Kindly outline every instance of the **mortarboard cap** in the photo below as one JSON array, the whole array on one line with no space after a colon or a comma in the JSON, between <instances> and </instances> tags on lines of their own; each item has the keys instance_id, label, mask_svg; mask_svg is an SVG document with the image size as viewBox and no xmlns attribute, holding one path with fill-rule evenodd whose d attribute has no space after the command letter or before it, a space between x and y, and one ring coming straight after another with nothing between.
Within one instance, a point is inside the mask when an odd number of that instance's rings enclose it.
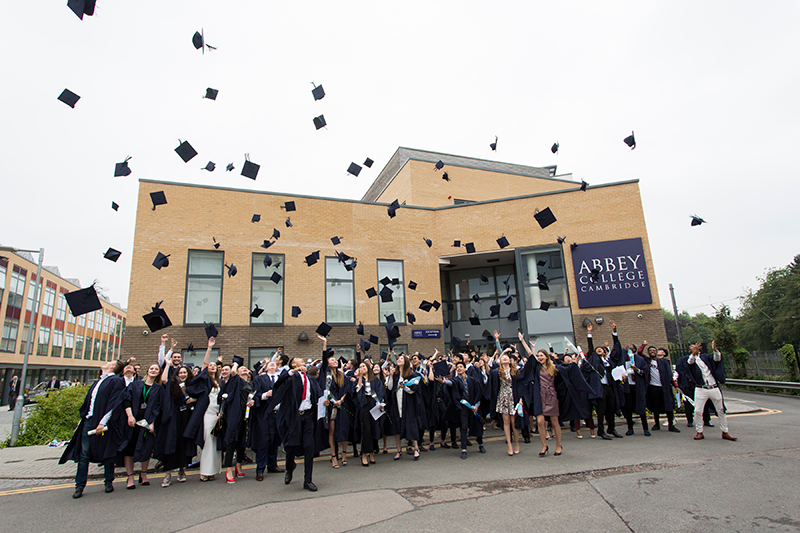
<instances>
[{"instance_id":1,"label":"mortarboard cap","mask_svg":"<svg viewBox=\"0 0 800 533\"><path fill-rule=\"evenodd\" d=\"M235 167L233 163L231 161L226 167L226 171L231 171L235 169Z\"/></svg>"},{"instance_id":2,"label":"mortarboard cap","mask_svg":"<svg viewBox=\"0 0 800 533\"><path fill-rule=\"evenodd\" d=\"M84 14L91 17L94 13L95 8L96 0L68 0L68 7L75 13L78 18L82 20Z\"/></svg>"},{"instance_id":3,"label":"mortarboard cap","mask_svg":"<svg viewBox=\"0 0 800 533\"><path fill-rule=\"evenodd\" d=\"M482 336L488 340L490 340L490 341L494 339L493 334L486 329L482 332Z\"/></svg>"},{"instance_id":4,"label":"mortarboard cap","mask_svg":"<svg viewBox=\"0 0 800 533\"><path fill-rule=\"evenodd\" d=\"M344 266L346 271L352 271L356 268L357 264L357 262L354 258L349 264L345 262Z\"/></svg>"},{"instance_id":5,"label":"mortarboard cap","mask_svg":"<svg viewBox=\"0 0 800 533\"><path fill-rule=\"evenodd\" d=\"M127 176L131 174L131 170L128 165L128 161L132 158L128 155L123 162L117 163L115 165L114 177L120 177Z\"/></svg>"},{"instance_id":6,"label":"mortarboard cap","mask_svg":"<svg viewBox=\"0 0 800 533\"><path fill-rule=\"evenodd\" d=\"M425 237L423 237L423 239L426 244L429 248L432 247L432 240Z\"/></svg>"},{"instance_id":7,"label":"mortarboard cap","mask_svg":"<svg viewBox=\"0 0 800 533\"><path fill-rule=\"evenodd\" d=\"M329 334L332 329L332 327L323 321L318 327L316 330L316 333L325 337Z\"/></svg>"},{"instance_id":8,"label":"mortarboard cap","mask_svg":"<svg viewBox=\"0 0 800 533\"><path fill-rule=\"evenodd\" d=\"M277 272L273 272L273 273L270 278L273 283L277 284L282 280L282 276Z\"/></svg>"},{"instance_id":9,"label":"mortarboard cap","mask_svg":"<svg viewBox=\"0 0 800 533\"><path fill-rule=\"evenodd\" d=\"M228 274L229 278L235 276L238 272L238 271L237 267L233 264L229 265L225 265L228 269Z\"/></svg>"},{"instance_id":10,"label":"mortarboard cap","mask_svg":"<svg viewBox=\"0 0 800 533\"><path fill-rule=\"evenodd\" d=\"M267 249L275 243L273 242L274 241L264 240L262 244L260 246L265 249Z\"/></svg>"},{"instance_id":11,"label":"mortarboard cap","mask_svg":"<svg viewBox=\"0 0 800 533\"><path fill-rule=\"evenodd\" d=\"M447 172L444 172L442 176L442 179L448 182L450 182L451 181Z\"/></svg>"},{"instance_id":12,"label":"mortarboard cap","mask_svg":"<svg viewBox=\"0 0 800 533\"><path fill-rule=\"evenodd\" d=\"M559 144L560 143L556 142L552 145L551 149L551 153L556 154L558 153L559 148Z\"/></svg>"},{"instance_id":13,"label":"mortarboard cap","mask_svg":"<svg viewBox=\"0 0 800 533\"><path fill-rule=\"evenodd\" d=\"M556 218L549 207L548 207L541 211L537 210L534 214L534 217L539 224L542 229L544 229L548 226L556 222Z\"/></svg>"},{"instance_id":14,"label":"mortarboard cap","mask_svg":"<svg viewBox=\"0 0 800 533\"><path fill-rule=\"evenodd\" d=\"M541 290L549 290L549 286L546 281L539 281L538 284L538 288Z\"/></svg>"},{"instance_id":15,"label":"mortarboard cap","mask_svg":"<svg viewBox=\"0 0 800 533\"><path fill-rule=\"evenodd\" d=\"M489 145L492 151L496 151L498 138L499 137L495 136L495 141Z\"/></svg>"},{"instance_id":16,"label":"mortarboard cap","mask_svg":"<svg viewBox=\"0 0 800 533\"><path fill-rule=\"evenodd\" d=\"M432 304L433 307L438 311L441 305L439 301L434 300L434 301Z\"/></svg>"},{"instance_id":17,"label":"mortarboard cap","mask_svg":"<svg viewBox=\"0 0 800 533\"><path fill-rule=\"evenodd\" d=\"M74 109L76 103L80 98L80 96L65 88L59 96L58 99L64 103Z\"/></svg>"},{"instance_id":18,"label":"mortarboard cap","mask_svg":"<svg viewBox=\"0 0 800 533\"><path fill-rule=\"evenodd\" d=\"M461 247L461 241L459 240L454 240L454 243L452 247L456 247L457 248Z\"/></svg>"},{"instance_id":19,"label":"mortarboard cap","mask_svg":"<svg viewBox=\"0 0 800 533\"><path fill-rule=\"evenodd\" d=\"M546 311L549 309L550 305L551 304L545 301L541 301L540 306L540 310Z\"/></svg>"},{"instance_id":20,"label":"mortarboard cap","mask_svg":"<svg viewBox=\"0 0 800 533\"><path fill-rule=\"evenodd\" d=\"M631 148L631 150L635 149L636 145L635 139L634 132L632 131L631 135L627 137L623 140L625 144Z\"/></svg>"},{"instance_id":21,"label":"mortarboard cap","mask_svg":"<svg viewBox=\"0 0 800 533\"><path fill-rule=\"evenodd\" d=\"M488 283L489 281L488 277L483 274L482 271L479 273L480 277L480 281L483 283Z\"/></svg>"},{"instance_id":22,"label":"mortarboard cap","mask_svg":"<svg viewBox=\"0 0 800 533\"><path fill-rule=\"evenodd\" d=\"M411 290L416 290L417 286L417 283L413 281L409 281L408 288Z\"/></svg>"},{"instance_id":23,"label":"mortarboard cap","mask_svg":"<svg viewBox=\"0 0 800 533\"><path fill-rule=\"evenodd\" d=\"M280 207L288 212L296 211L296 205L294 201L288 201Z\"/></svg>"},{"instance_id":24,"label":"mortarboard cap","mask_svg":"<svg viewBox=\"0 0 800 533\"><path fill-rule=\"evenodd\" d=\"M291 313L292 318L297 318L302 312L301 308L298 306L292 306Z\"/></svg>"},{"instance_id":25,"label":"mortarboard cap","mask_svg":"<svg viewBox=\"0 0 800 533\"><path fill-rule=\"evenodd\" d=\"M437 170L441 170L444 166L444 164L442 160L439 160L435 165L435 169Z\"/></svg>"},{"instance_id":26,"label":"mortarboard cap","mask_svg":"<svg viewBox=\"0 0 800 533\"><path fill-rule=\"evenodd\" d=\"M111 206L113 210L118 211L119 206L116 202L112 201L112 206Z\"/></svg>"},{"instance_id":27,"label":"mortarboard cap","mask_svg":"<svg viewBox=\"0 0 800 533\"><path fill-rule=\"evenodd\" d=\"M467 253L475 253L476 250L475 247L474 243L467 243L463 246L465 246Z\"/></svg>"},{"instance_id":28,"label":"mortarboard cap","mask_svg":"<svg viewBox=\"0 0 800 533\"><path fill-rule=\"evenodd\" d=\"M379 340L378 336L373 334L369 335L369 342L373 344L378 344Z\"/></svg>"},{"instance_id":29,"label":"mortarboard cap","mask_svg":"<svg viewBox=\"0 0 800 533\"><path fill-rule=\"evenodd\" d=\"M362 169L362 167L358 165L353 162L352 161L347 171L350 175L351 174L355 176L358 176Z\"/></svg>"},{"instance_id":30,"label":"mortarboard cap","mask_svg":"<svg viewBox=\"0 0 800 533\"><path fill-rule=\"evenodd\" d=\"M246 158L242 168L241 175L253 180L255 180L257 176L260 169L260 165L254 163L249 160L247 154Z\"/></svg>"},{"instance_id":31,"label":"mortarboard cap","mask_svg":"<svg viewBox=\"0 0 800 533\"><path fill-rule=\"evenodd\" d=\"M514 297L515 296L508 294L502 301L502 303L506 305L511 305L513 301Z\"/></svg>"},{"instance_id":32,"label":"mortarboard cap","mask_svg":"<svg viewBox=\"0 0 800 533\"><path fill-rule=\"evenodd\" d=\"M259 214L254 214L252 217L251 222L254 223L260 222L261 218L261 215Z\"/></svg>"},{"instance_id":33,"label":"mortarboard cap","mask_svg":"<svg viewBox=\"0 0 800 533\"><path fill-rule=\"evenodd\" d=\"M276 240L279 238L280 238L280 231L275 228L274 227L272 238Z\"/></svg>"},{"instance_id":34,"label":"mortarboard cap","mask_svg":"<svg viewBox=\"0 0 800 533\"><path fill-rule=\"evenodd\" d=\"M153 332L163 329L172 325L171 321L164 310L160 308L161 302L157 302L153 308L152 306L152 311L142 317L150 331Z\"/></svg>"},{"instance_id":35,"label":"mortarboard cap","mask_svg":"<svg viewBox=\"0 0 800 533\"><path fill-rule=\"evenodd\" d=\"M364 163L364 166L371 168L374 162L372 159L368 158L367 157Z\"/></svg>"},{"instance_id":36,"label":"mortarboard cap","mask_svg":"<svg viewBox=\"0 0 800 533\"><path fill-rule=\"evenodd\" d=\"M193 343L190 342L187 348L187 351L194 351L194 348Z\"/></svg>"},{"instance_id":37,"label":"mortarboard cap","mask_svg":"<svg viewBox=\"0 0 800 533\"><path fill-rule=\"evenodd\" d=\"M372 287L371 287L366 290L366 293L369 298L371 298L377 296L377 291Z\"/></svg>"},{"instance_id":38,"label":"mortarboard cap","mask_svg":"<svg viewBox=\"0 0 800 533\"><path fill-rule=\"evenodd\" d=\"M391 284L392 280L386 276L380 280L380 283L385 286Z\"/></svg>"},{"instance_id":39,"label":"mortarboard cap","mask_svg":"<svg viewBox=\"0 0 800 533\"><path fill-rule=\"evenodd\" d=\"M385 303L390 302L394 301L392 296L393 292L388 286L386 286L381 289L380 293L381 301Z\"/></svg>"},{"instance_id":40,"label":"mortarboard cap","mask_svg":"<svg viewBox=\"0 0 800 533\"><path fill-rule=\"evenodd\" d=\"M445 320L443 324L444 328L449 328L450 324L450 321L446 320Z\"/></svg>"},{"instance_id":41,"label":"mortarboard cap","mask_svg":"<svg viewBox=\"0 0 800 533\"><path fill-rule=\"evenodd\" d=\"M396 285L400 285L400 283L399 278L392 278L391 283L392 284L398 286Z\"/></svg>"},{"instance_id":42,"label":"mortarboard cap","mask_svg":"<svg viewBox=\"0 0 800 533\"><path fill-rule=\"evenodd\" d=\"M105 258L113 262L116 262L120 256L121 252L117 250L110 247L104 255L104 259Z\"/></svg>"},{"instance_id":43,"label":"mortarboard cap","mask_svg":"<svg viewBox=\"0 0 800 533\"><path fill-rule=\"evenodd\" d=\"M461 339L459 337L455 336L454 335L451 339L450 344L457 349L459 347L461 343Z\"/></svg>"},{"instance_id":44,"label":"mortarboard cap","mask_svg":"<svg viewBox=\"0 0 800 533\"><path fill-rule=\"evenodd\" d=\"M565 242L565 237L557 236L557 240L558 244L562 244L562 246Z\"/></svg>"},{"instance_id":45,"label":"mortarboard cap","mask_svg":"<svg viewBox=\"0 0 800 533\"><path fill-rule=\"evenodd\" d=\"M201 49L204 45L204 39L202 34L201 33L196 31L193 36L192 39L193 46L197 49Z\"/></svg>"},{"instance_id":46,"label":"mortarboard cap","mask_svg":"<svg viewBox=\"0 0 800 533\"><path fill-rule=\"evenodd\" d=\"M477 293L472 296L472 300L476 302L480 302L480 297L478 293Z\"/></svg>"},{"instance_id":47,"label":"mortarboard cap","mask_svg":"<svg viewBox=\"0 0 800 533\"><path fill-rule=\"evenodd\" d=\"M169 267L169 261L168 257L172 254L165 255L159 251L152 265L159 270L163 267Z\"/></svg>"},{"instance_id":48,"label":"mortarboard cap","mask_svg":"<svg viewBox=\"0 0 800 533\"><path fill-rule=\"evenodd\" d=\"M579 245L575 242L574 242L570 245L570 248L573 252Z\"/></svg>"},{"instance_id":49,"label":"mortarboard cap","mask_svg":"<svg viewBox=\"0 0 800 533\"><path fill-rule=\"evenodd\" d=\"M432 303L425 300L423 300L420 304L419 309L424 310L422 311L430 312L432 308Z\"/></svg>"},{"instance_id":50,"label":"mortarboard cap","mask_svg":"<svg viewBox=\"0 0 800 533\"><path fill-rule=\"evenodd\" d=\"M285 222L285 226L288 228L293 227L293 225L289 217L288 216Z\"/></svg>"},{"instance_id":51,"label":"mortarboard cap","mask_svg":"<svg viewBox=\"0 0 800 533\"><path fill-rule=\"evenodd\" d=\"M315 251L305 257L305 261L309 267L315 264L319 261L320 255L320 251Z\"/></svg>"},{"instance_id":52,"label":"mortarboard cap","mask_svg":"<svg viewBox=\"0 0 800 533\"><path fill-rule=\"evenodd\" d=\"M388 214L390 218L394 218L396 215L396 210L399 209L400 205L398 200L397 199L392 202L387 210Z\"/></svg>"},{"instance_id":53,"label":"mortarboard cap","mask_svg":"<svg viewBox=\"0 0 800 533\"><path fill-rule=\"evenodd\" d=\"M103 309L93 284L87 288L81 289L65 294L65 298L70 308L72 315L76 317L96 310Z\"/></svg>"},{"instance_id":54,"label":"mortarboard cap","mask_svg":"<svg viewBox=\"0 0 800 533\"><path fill-rule=\"evenodd\" d=\"M316 129L317 130L318 130L326 126L326 121L323 114L319 116L313 118L313 122Z\"/></svg>"},{"instance_id":55,"label":"mortarboard cap","mask_svg":"<svg viewBox=\"0 0 800 533\"><path fill-rule=\"evenodd\" d=\"M594 268L589 272L591 273L590 278L591 282L594 283L598 283L600 279L600 269L598 268Z\"/></svg>"},{"instance_id":56,"label":"mortarboard cap","mask_svg":"<svg viewBox=\"0 0 800 533\"><path fill-rule=\"evenodd\" d=\"M257 303L254 310L250 313L250 317L255 318L259 318L263 312L265 310L263 309L258 307Z\"/></svg>"},{"instance_id":57,"label":"mortarboard cap","mask_svg":"<svg viewBox=\"0 0 800 533\"><path fill-rule=\"evenodd\" d=\"M216 241L215 237L212 237L213 242L214 242L213 246L215 249L219 249L220 247L220 243Z\"/></svg>"},{"instance_id":58,"label":"mortarboard cap","mask_svg":"<svg viewBox=\"0 0 800 533\"><path fill-rule=\"evenodd\" d=\"M339 245L341 242L341 238L337 236L335 236L331 238L331 241L334 246Z\"/></svg>"},{"instance_id":59,"label":"mortarboard cap","mask_svg":"<svg viewBox=\"0 0 800 533\"><path fill-rule=\"evenodd\" d=\"M502 238L497 239L497 243L500 248L503 249L509 246L509 244L508 239L504 236L500 237Z\"/></svg>"},{"instance_id":60,"label":"mortarboard cap","mask_svg":"<svg viewBox=\"0 0 800 533\"><path fill-rule=\"evenodd\" d=\"M273 261L270 255L269 254L265 254L264 260L263 263L265 268L267 268L272 265Z\"/></svg>"},{"instance_id":61,"label":"mortarboard cap","mask_svg":"<svg viewBox=\"0 0 800 533\"><path fill-rule=\"evenodd\" d=\"M216 337L218 336L218 330L214 323L212 322L213 323L206 324L205 327L205 332L207 336L207 338Z\"/></svg>"},{"instance_id":62,"label":"mortarboard cap","mask_svg":"<svg viewBox=\"0 0 800 533\"><path fill-rule=\"evenodd\" d=\"M176 149L175 147L175 151L181 158L185 163L193 158L198 154L188 141L182 141Z\"/></svg>"},{"instance_id":63,"label":"mortarboard cap","mask_svg":"<svg viewBox=\"0 0 800 533\"><path fill-rule=\"evenodd\" d=\"M449 364L445 361L439 361L433 365L434 377L444 377L450 375L450 369Z\"/></svg>"},{"instance_id":64,"label":"mortarboard cap","mask_svg":"<svg viewBox=\"0 0 800 533\"><path fill-rule=\"evenodd\" d=\"M219 91L210 87L206 89L206 93L204 97L206 99L216 100Z\"/></svg>"},{"instance_id":65,"label":"mortarboard cap","mask_svg":"<svg viewBox=\"0 0 800 533\"><path fill-rule=\"evenodd\" d=\"M362 353L367 352L370 348L372 343L368 340L362 339L359 340L359 345L361 349Z\"/></svg>"},{"instance_id":66,"label":"mortarboard cap","mask_svg":"<svg viewBox=\"0 0 800 533\"><path fill-rule=\"evenodd\" d=\"M490 306L490 317L498 316L500 312L500 305L498 304L499 305L494 305Z\"/></svg>"},{"instance_id":67,"label":"mortarboard cap","mask_svg":"<svg viewBox=\"0 0 800 533\"><path fill-rule=\"evenodd\" d=\"M471 325L477 326L481 325L481 323L479 317L475 316L473 316L469 318L469 321Z\"/></svg>"},{"instance_id":68,"label":"mortarboard cap","mask_svg":"<svg viewBox=\"0 0 800 533\"><path fill-rule=\"evenodd\" d=\"M163 205L167 204L167 200L163 191L156 192L151 192L150 194L151 200L153 204L153 208L154 212L158 205Z\"/></svg>"},{"instance_id":69,"label":"mortarboard cap","mask_svg":"<svg viewBox=\"0 0 800 533\"><path fill-rule=\"evenodd\" d=\"M546 261L542 260L538 260L540 261L537 261L537 266L544 266L546 265Z\"/></svg>"},{"instance_id":70,"label":"mortarboard cap","mask_svg":"<svg viewBox=\"0 0 800 533\"><path fill-rule=\"evenodd\" d=\"M408 312L406 313L408 322L413 325L416 321L416 318L414 314L410 312Z\"/></svg>"},{"instance_id":71,"label":"mortarboard cap","mask_svg":"<svg viewBox=\"0 0 800 533\"><path fill-rule=\"evenodd\" d=\"M396 319L393 313L389 315L384 315L385 318L388 325L392 325L396 323Z\"/></svg>"},{"instance_id":72,"label":"mortarboard cap","mask_svg":"<svg viewBox=\"0 0 800 533\"><path fill-rule=\"evenodd\" d=\"M509 321L515 321L519 320L519 313L520 312L516 311L511 313L510 314L508 318Z\"/></svg>"},{"instance_id":73,"label":"mortarboard cap","mask_svg":"<svg viewBox=\"0 0 800 533\"><path fill-rule=\"evenodd\" d=\"M364 335L364 328L362 323L360 321L356 329L356 331L358 335Z\"/></svg>"},{"instance_id":74,"label":"mortarboard cap","mask_svg":"<svg viewBox=\"0 0 800 533\"><path fill-rule=\"evenodd\" d=\"M243 357L234 355L233 358L233 364L235 364L239 366L243 366L244 365L244 361Z\"/></svg>"},{"instance_id":75,"label":"mortarboard cap","mask_svg":"<svg viewBox=\"0 0 800 533\"><path fill-rule=\"evenodd\" d=\"M691 221L691 225L692 227L701 225L702 224L707 222L703 219L695 215L691 215L692 220Z\"/></svg>"},{"instance_id":76,"label":"mortarboard cap","mask_svg":"<svg viewBox=\"0 0 800 533\"><path fill-rule=\"evenodd\" d=\"M587 188L588 184L588 183L583 180L582 179L580 190L585 192Z\"/></svg>"},{"instance_id":77,"label":"mortarboard cap","mask_svg":"<svg viewBox=\"0 0 800 533\"><path fill-rule=\"evenodd\" d=\"M215 170L216 166L214 162L210 161L209 161L206 166L201 169L206 170L212 172Z\"/></svg>"},{"instance_id":78,"label":"mortarboard cap","mask_svg":"<svg viewBox=\"0 0 800 533\"><path fill-rule=\"evenodd\" d=\"M315 101L320 100L325 97L325 93L322 85L314 86L312 90L312 94L314 98Z\"/></svg>"}]
</instances>

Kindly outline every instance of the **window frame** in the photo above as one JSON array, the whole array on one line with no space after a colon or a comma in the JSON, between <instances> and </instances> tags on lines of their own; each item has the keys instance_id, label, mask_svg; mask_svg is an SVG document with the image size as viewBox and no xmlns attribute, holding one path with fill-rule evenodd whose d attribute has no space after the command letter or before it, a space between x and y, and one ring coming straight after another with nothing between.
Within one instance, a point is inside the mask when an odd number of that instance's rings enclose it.
<instances>
[{"instance_id":1,"label":"window frame","mask_svg":"<svg viewBox=\"0 0 800 533\"><path fill-rule=\"evenodd\" d=\"M336 262L336 264L341 264L336 256L331 257L327 256L324 257L325 273L325 322L332 325L355 325L357 321L356 316L355 279L355 269L350 271L351 279L345 279L329 277L328 274L328 260L332 260ZM330 318L328 307L328 283L331 282L348 283L351 285L352 303L352 311L353 321L336 321Z\"/></svg>"},{"instance_id":2,"label":"window frame","mask_svg":"<svg viewBox=\"0 0 800 533\"><path fill-rule=\"evenodd\" d=\"M286 306L285 302L286 284L286 259L285 254L272 254L268 252L253 252L251 255L251 261L250 266L251 270L250 295L250 308L251 312L255 308L254 295L254 282L259 281L271 281L270 277L262 276L256 276L253 266L257 256L260 256L260 260L263 264L263 258L269 254L275 264L277 257L282 266L282 278L279 284L281 288L281 302L280 306L281 318L280 322L253 322L253 317L249 317L249 325L258 327L269 326L284 326L286 318Z\"/></svg>"},{"instance_id":3,"label":"window frame","mask_svg":"<svg viewBox=\"0 0 800 533\"><path fill-rule=\"evenodd\" d=\"M187 322L188 308L190 301L188 292L190 280L195 279L219 279L220 285L218 321L211 321L216 324L221 324L222 320L222 315L224 288L225 252L216 250L188 249L187 256L184 297L185 302L184 307L183 326L203 326L207 323L201 321L200 323ZM199 253L219 255L221 258L219 275L198 274L190 275L191 261L191 253Z\"/></svg>"},{"instance_id":4,"label":"window frame","mask_svg":"<svg viewBox=\"0 0 800 533\"><path fill-rule=\"evenodd\" d=\"M382 288L380 281L383 277L389 277L385 275L382 277L380 267L382 262L400 263L402 279L399 280L403 296L403 303L402 316L399 318L395 315L395 324L400 325L406 325L407 315L407 309L405 293L405 279L404 260L392 259L376 259L376 278L378 287ZM387 323L381 308L383 303L380 299L380 295L378 295L378 325L384 325Z\"/></svg>"}]
</instances>

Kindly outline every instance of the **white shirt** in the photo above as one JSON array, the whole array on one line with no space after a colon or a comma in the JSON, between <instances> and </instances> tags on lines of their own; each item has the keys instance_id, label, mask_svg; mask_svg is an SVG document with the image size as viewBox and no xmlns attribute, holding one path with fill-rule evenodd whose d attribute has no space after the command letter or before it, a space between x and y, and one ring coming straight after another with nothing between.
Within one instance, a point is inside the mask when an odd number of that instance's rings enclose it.
<instances>
[{"instance_id":1,"label":"white shirt","mask_svg":"<svg viewBox=\"0 0 800 533\"><path fill-rule=\"evenodd\" d=\"M305 411L311 409L310 379L305 373L301 373L303 374L300 378L305 384L305 400L302 400L300 404L298 409L301 411ZM295 371L290 371L290 374L294 372ZM303 380L304 376L306 378Z\"/></svg>"},{"instance_id":2,"label":"white shirt","mask_svg":"<svg viewBox=\"0 0 800 533\"><path fill-rule=\"evenodd\" d=\"M602 357L601 355L601 360L604 366L604 370L602 374L601 380L601 384L606 385L608 385L608 381L606 375L607 373L605 369L606 368L610 367L610 363L608 361L607 357Z\"/></svg>"},{"instance_id":3,"label":"white shirt","mask_svg":"<svg viewBox=\"0 0 800 533\"><path fill-rule=\"evenodd\" d=\"M651 386L662 387L660 377L660 373L658 367L657 360L651 360L650 367L650 371L651 375L650 384Z\"/></svg>"},{"instance_id":4,"label":"white shirt","mask_svg":"<svg viewBox=\"0 0 800 533\"><path fill-rule=\"evenodd\" d=\"M709 386L713 386L717 384L716 380L710 370L700 357L695 357L694 355L690 355L688 361L689 364L697 364L701 371L705 384ZM719 351L715 351L714 356L714 361L721 361L721 354Z\"/></svg>"},{"instance_id":5,"label":"white shirt","mask_svg":"<svg viewBox=\"0 0 800 533\"><path fill-rule=\"evenodd\" d=\"M86 417L87 421L93 414L94 406L97 394L102 383L106 378L113 375L111 372L107 374L103 374L99 379L96 386L94 387L90 401L89 411ZM101 420L100 423L104 426L106 425L112 414L112 411L108 411Z\"/></svg>"}]
</instances>

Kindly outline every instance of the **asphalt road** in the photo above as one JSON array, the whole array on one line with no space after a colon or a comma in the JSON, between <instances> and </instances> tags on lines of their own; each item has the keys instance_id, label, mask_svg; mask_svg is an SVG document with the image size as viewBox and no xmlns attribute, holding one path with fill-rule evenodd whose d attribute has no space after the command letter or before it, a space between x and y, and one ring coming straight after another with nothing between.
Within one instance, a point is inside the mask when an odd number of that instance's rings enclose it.
<instances>
[{"instance_id":1,"label":"asphalt road","mask_svg":"<svg viewBox=\"0 0 800 533\"><path fill-rule=\"evenodd\" d=\"M473 445L467 460L460 460L458 450L428 452L416 463L409 455L394 463L391 455L379 455L377 464L364 469L352 458L347 466L334 471L326 461L315 462L314 479L320 490L316 494L302 490L302 466L296 471L294 483L285 487L282 475L270 475L261 484L255 481L252 467L245 478L230 486L221 481L200 484L195 470L186 483L160 488L161 475L151 475L153 485L126 492L123 479L115 483L116 492L106 495L100 480L91 481L82 499L72 500L72 483L0 491L0 512L4 523L23 530L57 530L80 527L87 531L212 531L233 527L254 527L269 531L384 531L396 528L418 531L530 530L613 531L800 531L800 399L741 392L725 392L729 396L767 409L763 412L729 417L730 432L740 439L735 443L721 440L718 426L706 429L706 440L694 442L693 433L682 421L680 435L661 430L648 439L640 434L606 442L565 432L563 456L550 456L540 459L538 440L523 446L521 455L509 458L499 437L486 443L488 454L480 455Z\"/></svg>"}]
</instances>

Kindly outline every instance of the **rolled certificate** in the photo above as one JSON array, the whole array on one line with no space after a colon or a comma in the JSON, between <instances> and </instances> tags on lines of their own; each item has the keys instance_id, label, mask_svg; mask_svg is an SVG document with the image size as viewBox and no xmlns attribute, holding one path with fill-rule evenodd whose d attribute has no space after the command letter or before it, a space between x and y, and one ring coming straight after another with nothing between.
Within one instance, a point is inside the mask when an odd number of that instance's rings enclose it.
<instances>
[{"instance_id":1,"label":"rolled certificate","mask_svg":"<svg viewBox=\"0 0 800 533\"><path fill-rule=\"evenodd\" d=\"M522 417L524 416L524 411L521 403L518 403L516 407L516 415Z\"/></svg>"},{"instance_id":2,"label":"rolled certificate","mask_svg":"<svg viewBox=\"0 0 800 533\"><path fill-rule=\"evenodd\" d=\"M469 409L473 409L473 406L466 400L461 398L460 403Z\"/></svg>"},{"instance_id":3,"label":"rolled certificate","mask_svg":"<svg viewBox=\"0 0 800 533\"><path fill-rule=\"evenodd\" d=\"M87 432L87 435L95 435L96 433L96 429L94 429ZM105 427L101 433L101 434L105 432Z\"/></svg>"},{"instance_id":4,"label":"rolled certificate","mask_svg":"<svg viewBox=\"0 0 800 533\"><path fill-rule=\"evenodd\" d=\"M404 386L409 387L415 385L419 383L421 379L419 375L409 380L405 381Z\"/></svg>"}]
</instances>

